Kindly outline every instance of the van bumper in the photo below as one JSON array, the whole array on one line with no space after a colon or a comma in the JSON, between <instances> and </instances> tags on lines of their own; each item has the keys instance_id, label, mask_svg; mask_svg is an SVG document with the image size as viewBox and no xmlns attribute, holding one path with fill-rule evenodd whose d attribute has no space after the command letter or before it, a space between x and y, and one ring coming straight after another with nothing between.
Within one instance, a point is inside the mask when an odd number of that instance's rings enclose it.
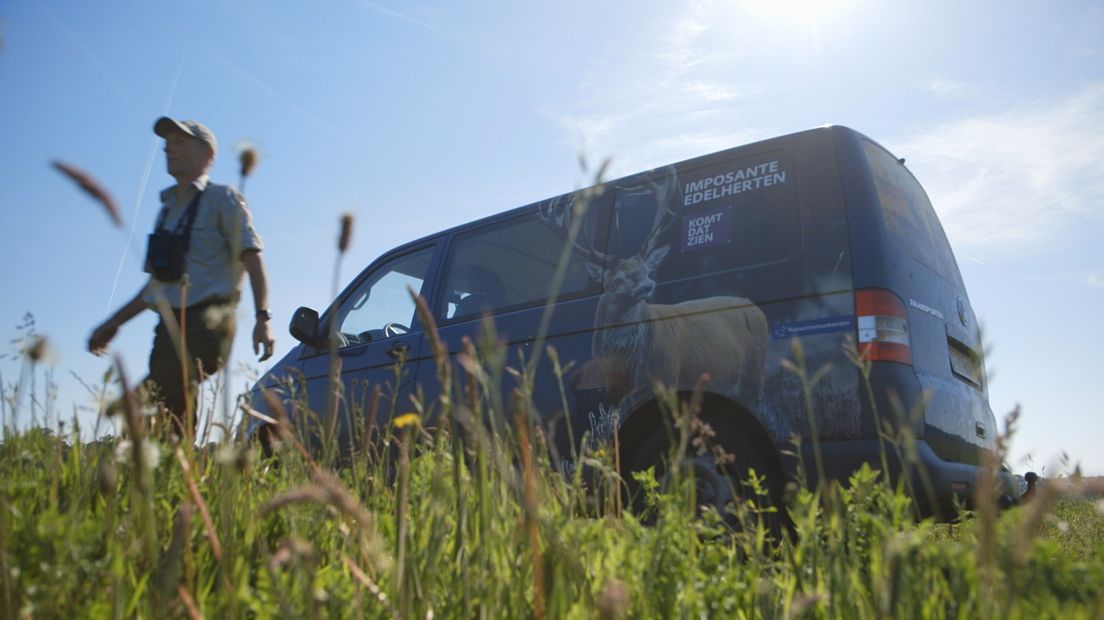
<instances>
[{"instance_id":1,"label":"van bumper","mask_svg":"<svg viewBox=\"0 0 1104 620\"><path fill-rule=\"evenodd\" d=\"M910 461L898 457L893 446L875 439L862 440L828 441L819 443L825 474L828 479L847 481L851 474L865 464L876 470L883 469L882 451L886 453L885 461L889 468L892 480L896 483L904 472L908 474L908 487L921 514L943 520L955 519L961 507L972 508L984 469L977 465L947 461L938 457L926 441L918 440L915 444L915 457L906 469L901 460ZM997 499L1008 498L1014 503L1024 492L1021 478L1004 471L996 471L995 478ZM803 445L800 449L810 489L815 487L820 477L813 445ZM796 474L796 463L792 463L791 473Z\"/></svg>"}]
</instances>

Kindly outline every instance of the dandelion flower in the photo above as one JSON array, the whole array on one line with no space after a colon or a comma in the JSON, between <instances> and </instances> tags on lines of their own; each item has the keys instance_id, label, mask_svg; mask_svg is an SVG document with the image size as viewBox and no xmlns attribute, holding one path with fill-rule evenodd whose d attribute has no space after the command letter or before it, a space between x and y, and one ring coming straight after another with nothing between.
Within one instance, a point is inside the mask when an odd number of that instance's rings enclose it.
<instances>
[{"instance_id":1,"label":"dandelion flower","mask_svg":"<svg viewBox=\"0 0 1104 620\"><path fill-rule=\"evenodd\" d=\"M400 415L393 420L394 427L399 429L414 425L420 424L420 417L417 413L411 412Z\"/></svg>"}]
</instances>

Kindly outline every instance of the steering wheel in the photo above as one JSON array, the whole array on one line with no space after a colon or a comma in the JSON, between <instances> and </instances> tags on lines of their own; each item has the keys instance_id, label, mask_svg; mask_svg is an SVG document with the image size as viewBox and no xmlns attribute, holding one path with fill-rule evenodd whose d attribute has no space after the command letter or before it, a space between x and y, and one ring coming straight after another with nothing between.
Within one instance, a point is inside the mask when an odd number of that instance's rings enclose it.
<instances>
[{"instance_id":1,"label":"steering wheel","mask_svg":"<svg viewBox=\"0 0 1104 620\"><path fill-rule=\"evenodd\" d=\"M390 322L384 325L383 330L385 337L391 337L403 334L409 333L410 329L409 327L395 322Z\"/></svg>"}]
</instances>

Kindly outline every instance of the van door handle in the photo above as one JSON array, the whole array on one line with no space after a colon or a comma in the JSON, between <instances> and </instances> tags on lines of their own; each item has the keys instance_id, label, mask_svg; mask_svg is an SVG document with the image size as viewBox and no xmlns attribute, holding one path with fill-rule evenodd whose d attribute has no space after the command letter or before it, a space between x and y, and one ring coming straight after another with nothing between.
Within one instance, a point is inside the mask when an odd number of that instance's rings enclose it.
<instances>
[{"instance_id":1,"label":"van door handle","mask_svg":"<svg viewBox=\"0 0 1104 620\"><path fill-rule=\"evenodd\" d=\"M407 355L409 351L409 345L403 342L398 342L390 347L386 352L391 358L397 360Z\"/></svg>"}]
</instances>

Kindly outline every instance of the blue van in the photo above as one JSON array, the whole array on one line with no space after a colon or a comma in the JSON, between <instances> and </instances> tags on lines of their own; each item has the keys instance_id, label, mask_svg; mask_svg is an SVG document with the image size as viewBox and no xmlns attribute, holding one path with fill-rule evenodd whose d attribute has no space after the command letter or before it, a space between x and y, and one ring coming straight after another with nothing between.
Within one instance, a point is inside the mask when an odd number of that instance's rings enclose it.
<instances>
[{"instance_id":1,"label":"blue van","mask_svg":"<svg viewBox=\"0 0 1104 620\"><path fill-rule=\"evenodd\" d=\"M804 462L808 485L821 476L842 480L864 463L907 476L924 511L950 517L956 498L968 503L995 448L997 426L989 404L979 327L950 246L925 192L901 160L867 137L846 127L830 126L758 142L600 184L446 230L398 247L369 265L322 314L300 307L290 331L301 342L257 384L275 389L342 433L352 417L366 415L374 386L382 387L374 423L385 424L390 414L408 411L415 391L431 404L439 387L431 347L407 287L426 299L447 352L455 358L468 338L478 342L489 318L510 359L538 358L532 377L532 408L541 415L565 473L573 471L579 450L616 440L623 472L648 468L666 454L669 434L656 388L661 385L682 395L702 389L702 416L735 463L721 465L707 455L694 461L700 496L722 508L748 468L764 473L774 495ZM905 428L916 438L907 460L886 443L882 430ZM342 399L334 404L329 387L331 332L340 364ZM805 381L786 364L799 350L809 377ZM560 380L544 352L548 346L568 370ZM999 474L1011 494L1013 477Z\"/></svg>"}]
</instances>

